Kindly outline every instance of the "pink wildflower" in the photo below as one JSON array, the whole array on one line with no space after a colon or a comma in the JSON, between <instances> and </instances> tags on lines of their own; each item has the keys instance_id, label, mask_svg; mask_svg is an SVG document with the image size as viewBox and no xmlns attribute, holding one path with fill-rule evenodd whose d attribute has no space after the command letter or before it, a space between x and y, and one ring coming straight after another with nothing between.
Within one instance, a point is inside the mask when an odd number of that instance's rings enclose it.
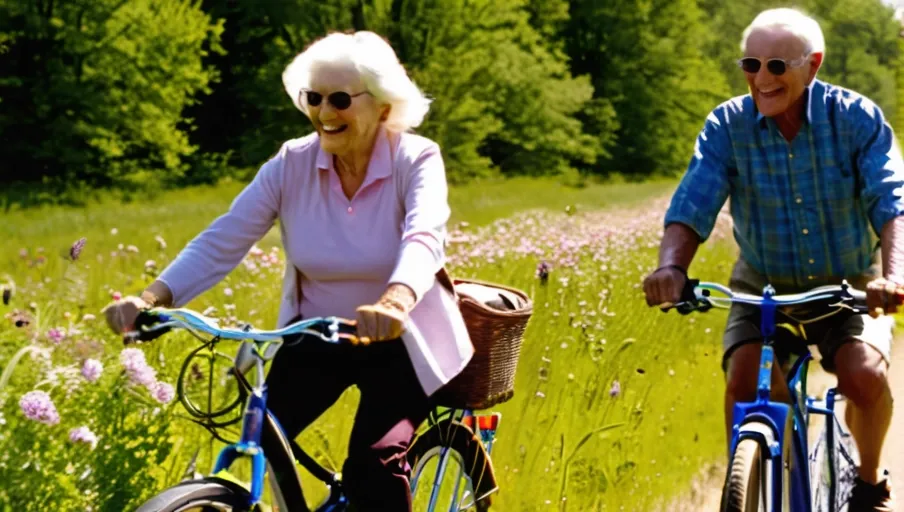
<instances>
[{"instance_id":1,"label":"pink wildflower","mask_svg":"<svg viewBox=\"0 0 904 512\"><path fill-rule=\"evenodd\" d=\"M59 344L65 336L65 332L61 329L57 328L52 328L47 331L46 336L49 340L55 344Z\"/></svg>"},{"instance_id":2,"label":"pink wildflower","mask_svg":"<svg viewBox=\"0 0 904 512\"><path fill-rule=\"evenodd\" d=\"M92 432L89 428L85 426L70 429L69 436L69 440L74 443L82 443L89 444L93 449L96 445L98 441L96 434Z\"/></svg>"},{"instance_id":3,"label":"pink wildflower","mask_svg":"<svg viewBox=\"0 0 904 512\"><path fill-rule=\"evenodd\" d=\"M173 386L167 383L160 382L156 382L148 388L155 400L162 404L166 404L173 400L175 396L175 391Z\"/></svg>"},{"instance_id":4,"label":"pink wildflower","mask_svg":"<svg viewBox=\"0 0 904 512\"><path fill-rule=\"evenodd\" d=\"M40 422L49 425L55 425L59 423L60 418L55 406L50 397L46 392L38 390L33 390L22 396L19 402L20 407L26 417L31 420Z\"/></svg>"},{"instance_id":5,"label":"pink wildflower","mask_svg":"<svg viewBox=\"0 0 904 512\"><path fill-rule=\"evenodd\" d=\"M98 380L103 370L103 366L101 362L94 359L87 359L83 365L81 373L86 380L90 382L94 382Z\"/></svg>"}]
</instances>

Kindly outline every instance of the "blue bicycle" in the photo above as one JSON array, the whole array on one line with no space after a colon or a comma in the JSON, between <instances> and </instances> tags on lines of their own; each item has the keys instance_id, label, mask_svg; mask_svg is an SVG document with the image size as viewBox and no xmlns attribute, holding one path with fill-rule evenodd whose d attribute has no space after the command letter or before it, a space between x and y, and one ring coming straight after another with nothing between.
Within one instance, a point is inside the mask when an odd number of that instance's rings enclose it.
<instances>
[{"instance_id":1,"label":"blue bicycle","mask_svg":"<svg viewBox=\"0 0 904 512\"><path fill-rule=\"evenodd\" d=\"M734 409L729 466L723 490L721 510L733 512L841 511L846 509L857 471L857 454L853 439L835 414L835 405L844 397L834 388L828 390L823 400L807 394L807 374L812 355L804 349L791 364L786 376L792 404L776 402L770 399L772 369L775 363L775 345L779 326L789 326L791 330L836 314L861 314L867 312L865 292L853 289L845 282L836 286L822 286L800 294L776 295L773 286L766 285L761 296L734 292L721 284L689 280L680 302L666 309L675 309L682 314L707 311L713 307L730 308L732 303L748 304L760 308L763 340L755 402L736 403ZM825 425L813 447L808 443L808 426L812 414L825 415ZM721 293L724 297L713 296L713 292ZM777 315L783 315L780 323Z\"/></svg>"},{"instance_id":2,"label":"blue bicycle","mask_svg":"<svg viewBox=\"0 0 904 512\"><path fill-rule=\"evenodd\" d=\"M320 465L293 440L287 438L277 420L267 409L267 388L265 383L264 364L275 355L277 347L302 342L357 343L355 322L334 317L302 320L277 330L261 331L248 326L233 329L220 327L216 320L188 309L154 309L141 313L136 321L136 331L127 335L128 341L149 341L173 329L185 329L204 343L183 362L176 391L180 401L196 423L206 428L213 436L227 444L221 451L209 476L187 480L165 490L139 507L138 512L229 511L309 511L302 490L298 463L327 486L328 496L314 509L319 512L338 512L350 510L342 485L341 475ZM416 492L430 462L436 462L427 510L435 510L440 498L449 499L449 510L488 510L491 495L498 490L490 456L500 418L500 414L475 415L471 409L447 409L441 412L438 407L429 416L426 429L418 433L409 448L408 457L412 470L412 493ZM216 399L212 393L217 377L220 383L235 379L239 392L236 398ZM221 340L247 341L234 359L214 349ZM202 373L201 364L225 360L230 360L228 376ZM230 471L239 459L251 459L250 482L245 482ZM239 421L241 425L240 438L233 442L223 437L223 429ZM192 397L192 382L206 383L207 395L200 401ZM247 380L245 373L253 368L256 378L254 385ZM262 500L267 481L270 485L268 504ZM448 470L450 461L457 461L457 473ZM242 404L246 404L242 415L231 414Z\"/></svg>"}]
</instances>

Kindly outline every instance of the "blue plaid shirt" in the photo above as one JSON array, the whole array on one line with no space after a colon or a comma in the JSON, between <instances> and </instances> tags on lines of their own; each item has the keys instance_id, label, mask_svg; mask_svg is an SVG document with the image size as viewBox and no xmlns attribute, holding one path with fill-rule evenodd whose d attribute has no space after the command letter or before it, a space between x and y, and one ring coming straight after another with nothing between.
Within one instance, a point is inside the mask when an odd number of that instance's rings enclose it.
<instances>
[{"instance_id":1,"label":"blue plaid shirt","mask_svg":"<svg viewBox=\"0 0 904 512\"><path fill-rule=\"evenodd\" d=\"M904 162L894 135L880 108L867 98L849 90L816 80L808 88L806 121L790 144L781 134L773 120L759 113L750 94L726 101L709 114L695 144L694 154L665 215L665 224L677 222L690 226L704 241L709 237L718 213L729 197L735 237L742 257L772 282L807 288L842 277L852 277L866 272L873 261L875 248L870 227L878 235L885 223L904 212Z\"/></svg>"}]
</instances>

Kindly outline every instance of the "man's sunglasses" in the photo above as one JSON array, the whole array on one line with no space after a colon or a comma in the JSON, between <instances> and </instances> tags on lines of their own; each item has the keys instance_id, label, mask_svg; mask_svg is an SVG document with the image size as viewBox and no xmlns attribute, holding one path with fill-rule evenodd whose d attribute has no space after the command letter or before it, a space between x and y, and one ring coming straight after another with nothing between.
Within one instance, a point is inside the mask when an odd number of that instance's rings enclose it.
<instances>
[{"instance_id":1,"label":"man's sunglasses","mask_svg":"<svg viewBox=\"0 0 904 512\"><path fill-rule=\"evenodd\" d=\"M342 91L338 91L332 93L327 96L327 100L332 106L338 110L343 110L348 109L351 105L353 98L364 94L369 94L369 92L365 91L352 95ZM309 91L301 91L305 94L306 102L309 106L315 107L320 106L324 98L322 94L317 92L308 90Z\"/></svg>"},{"instance_id":2,"label":"man's sunglasses","mask_svg":"<svg viewBox=\"0 0 904 512\"><path fill-rule=\"evenodd\" d=\"M769 72L774 75L779 76L784 74L788 68L794 68L802 66L808 61L809 55L805 56L790 62L783 59L775 58L766 60L766 67ZM738 64L745 72L754 74L759 72L762 66L762 60L752 57L747 57L739 60Z\"/></svg>"}]
</instances>

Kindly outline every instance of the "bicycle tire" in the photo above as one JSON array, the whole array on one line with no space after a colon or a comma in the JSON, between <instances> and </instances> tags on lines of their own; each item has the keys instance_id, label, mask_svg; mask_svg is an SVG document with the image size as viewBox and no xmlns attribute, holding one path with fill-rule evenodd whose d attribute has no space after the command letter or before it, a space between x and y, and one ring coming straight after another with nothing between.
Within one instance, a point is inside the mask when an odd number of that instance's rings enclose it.
<instances>
[{"instance_id":1,"label":"bicycle tire","mask_svg":"<svg viewBox=\"0 0 904 512\"><path fill-rule=\"evenodd\" d=\"M740 441L735 450L723 493L722 512L756 512L760 510L760 502L764 499L763 474L764 470L763 457L760 443L755 439L748 438Z\"/></svg>"},{"instance_id":2,"label":"bicycle tire","mask_svg":"<svg viewBox=\"0 0 904 512\"><path fill-rule=\"evenodd\" d=\"M138 508L135 512L178 512L190 510L200 510L204 512L225 510L236 512L249 510L247 506L249 496L247 491L235 484L226 480L215 478L206 478L198 480L185 481L163 491L146 502Z\"/></svg>"},{"instance_id":3,"label":"bicycle tire","mask_svg":"<svg viewBox=\"0 0 904 512\"><path fill-rule=\"evenodd\" d=\"M417 480L427 461L445 446L457 453L473 490L475 506L479 512L486 512L492 503L491 495L499 490L491 460L483 444L469 427L456 420L445 419L440 421L415 438L407 453L408 462L412 468L412 481Z\"/></svg>"}]
</instances>

